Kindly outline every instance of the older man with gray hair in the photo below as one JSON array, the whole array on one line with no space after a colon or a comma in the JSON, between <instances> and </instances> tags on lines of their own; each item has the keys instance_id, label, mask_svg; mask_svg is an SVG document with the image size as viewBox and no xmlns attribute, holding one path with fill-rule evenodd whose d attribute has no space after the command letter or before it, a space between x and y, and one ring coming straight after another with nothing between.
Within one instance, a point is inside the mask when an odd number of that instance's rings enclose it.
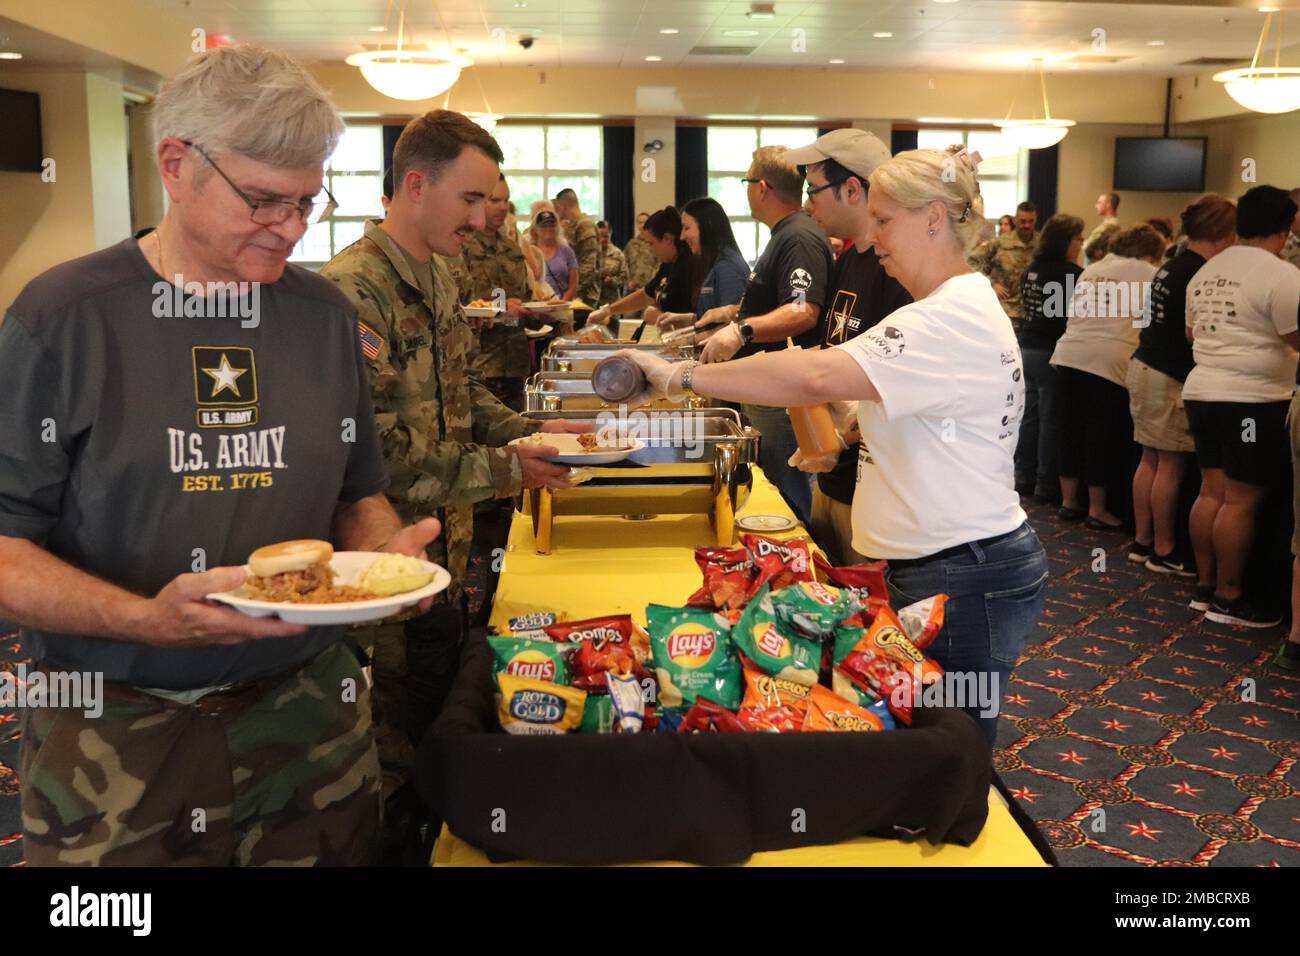
<instances>
[{"instance_id":1,"label":"older man with gray hair","mask_svg":"<svg viewBox=\"0 0 1300 956\"><path fill-rule=\"evenodd\" d=\"M0 424L0 615L19 622L22 641L44 671L102 674L107 698L99 718L67 707L23 712L21 803L26 859L32 864L358 864L371 860L380 815L379 775L366 682L341 626L306 627L242 614L204 598L240 586L250 551L284 539L327 538L340 548L420 554L440 529L435 519L404 528L383 493L387 482L353 308L331 282L285 262L305 230L333 209L322 171L344 128L322 88L292 58L241 44L205 52L164 85L154 108L156 160L171 203L157 230L48 270L25 287L0 326L0 377L9 386Z\"/></svg>"}]
</instances>

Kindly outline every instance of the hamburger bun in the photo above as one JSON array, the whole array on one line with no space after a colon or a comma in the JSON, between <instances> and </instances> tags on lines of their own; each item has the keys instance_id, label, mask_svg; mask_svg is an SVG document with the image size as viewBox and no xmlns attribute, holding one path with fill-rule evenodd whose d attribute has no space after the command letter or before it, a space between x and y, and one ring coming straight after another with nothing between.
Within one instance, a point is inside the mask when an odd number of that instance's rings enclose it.
<instances>
[{"instance_id":1,"label":"hamburger bun","mask_svg":"<svg viewBox=\"0 0 1300 956\"><path fill-rule=\"evenodd\" d=\"M259 548L250 555L248 562L252 574L259 577L270 577L281 573L301 571L315 564L328 565L334 554L333 546L328 541L312 539L299 539L276 543Z\"/></svg>"}]
</instances>

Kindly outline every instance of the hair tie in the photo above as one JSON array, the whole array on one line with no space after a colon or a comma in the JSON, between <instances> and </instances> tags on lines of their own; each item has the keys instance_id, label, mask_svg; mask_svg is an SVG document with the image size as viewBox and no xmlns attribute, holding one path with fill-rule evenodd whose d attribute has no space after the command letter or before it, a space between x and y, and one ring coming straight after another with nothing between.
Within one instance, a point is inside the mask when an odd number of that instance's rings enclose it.
<instances>
[{"instance_id":1,"label":"hair tie","mask_svg":"<svg viewBox=\"0 0 1300 956\"><path fill-rule=\"evenodd\" d=\"M959 220L958 219L959 223L965 223L971 210L971 206L968 202Z\"/></svg>"}]
</instances>

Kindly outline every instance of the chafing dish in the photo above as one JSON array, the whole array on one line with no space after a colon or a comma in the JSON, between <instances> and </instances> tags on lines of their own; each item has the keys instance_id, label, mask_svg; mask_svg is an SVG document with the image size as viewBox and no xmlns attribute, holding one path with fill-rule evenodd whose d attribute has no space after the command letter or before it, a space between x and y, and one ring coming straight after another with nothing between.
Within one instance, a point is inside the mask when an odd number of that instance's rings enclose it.
<instances>
[{"instance_id":1,"label":"chafing dish","mask_svg":"<svg viewBox=\"0 0 1300 956\"><path fill-rule=\"evenodd\" d=\"M745 504L753 485L752 466L757 463L760 438L756 429L742 426L739 413L727 408L637 410L626 414L594 410L528 411L524 416L539 421L560 418L592 422L592 431L613 427L641 440L646 445L623 462L585 469L593 475L590 480L566 489L528 489L515 499L516 508L532 518L537 553L549 554L553 545L554 518L558 515L616 515L639 518L659 514L709 514L717 545L731 545L735 535L735 512Z\"/></svg>"},{"instance_id":2,"label":"chafing dish","mask_svg":"<svg viewBox=\"0 0 1300 956\"><path fill-rule=\"evenodd\" d=\"M629 349L649 351L673 362L696 358L696 350L690 346L666 346L660 343L651 344L629 343L582 344L570 341L555 340L541 358L541 371L546 372L590 372L600 360L620 350Z\"/></svg>"},{"instance_id":3,"label":"chafing dish","mask_svg":"<svg viewBox=\"0 0 1300 956\"><path fill-rule=\"evenodd\" d=\"M525 387L526 411L589 410L616 410L619 406L605 401L593 392L590 372L541 372L531 377ZM675 399L658 399L644 407L652 409L691 408L703 408L706 399L692 395Z\"/></svg>"}]
</instances>

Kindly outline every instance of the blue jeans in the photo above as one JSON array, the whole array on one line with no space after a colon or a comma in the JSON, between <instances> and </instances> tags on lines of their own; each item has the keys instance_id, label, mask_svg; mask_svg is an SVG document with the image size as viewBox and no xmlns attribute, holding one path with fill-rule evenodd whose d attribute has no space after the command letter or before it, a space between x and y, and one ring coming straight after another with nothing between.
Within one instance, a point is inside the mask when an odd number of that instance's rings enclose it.
<instances>
[{"instance_id":1,"label":"blue jeans","mask_svg":"<svg viewBox=\"0 0 1300 956\"><path fill-rule=\"evenodd\" d=\"M1033 485L1035 494L1049 497L1059 495L1056 455L1059 426L1054 405L1056 384L1055 371L1050 363L1052 349L1022 348L1022 360L1025 377L1026 401L1015 457L1016 485Z\"/></svg>"},{"instance_id":2,"label":"blue jeans","mask_svg":"<svg viewBox=\"0 0 1300 956\"><path fill-rule=\"evenodd\" d=\"M777 487L802 524L809 524L812 508L812 477L787 463L798 447L786 409L744 404L740 408L761 435L759 464L767 478Z\"/></svg>"},{"instance_id":3,"label":"blue jeans","mask_svg":"<svg viewBox=\"0 0 1300 956\"><path fill-rule=\"evenodd\" d=\"M990 689L990 700L966 701L964 709L979 721L991 748L996 742L998 713L1009 679L1026 641L1037 625L1044 602L1048 568L1045 552L1032 527L1026 522L1017 530L987 546L968 542L957 555L891 568L886 572L891 604L897 609L939 593L948 594L944 628L925 652L948 672L973 675L976 687Z\"/></svg>"}]
</instances>

